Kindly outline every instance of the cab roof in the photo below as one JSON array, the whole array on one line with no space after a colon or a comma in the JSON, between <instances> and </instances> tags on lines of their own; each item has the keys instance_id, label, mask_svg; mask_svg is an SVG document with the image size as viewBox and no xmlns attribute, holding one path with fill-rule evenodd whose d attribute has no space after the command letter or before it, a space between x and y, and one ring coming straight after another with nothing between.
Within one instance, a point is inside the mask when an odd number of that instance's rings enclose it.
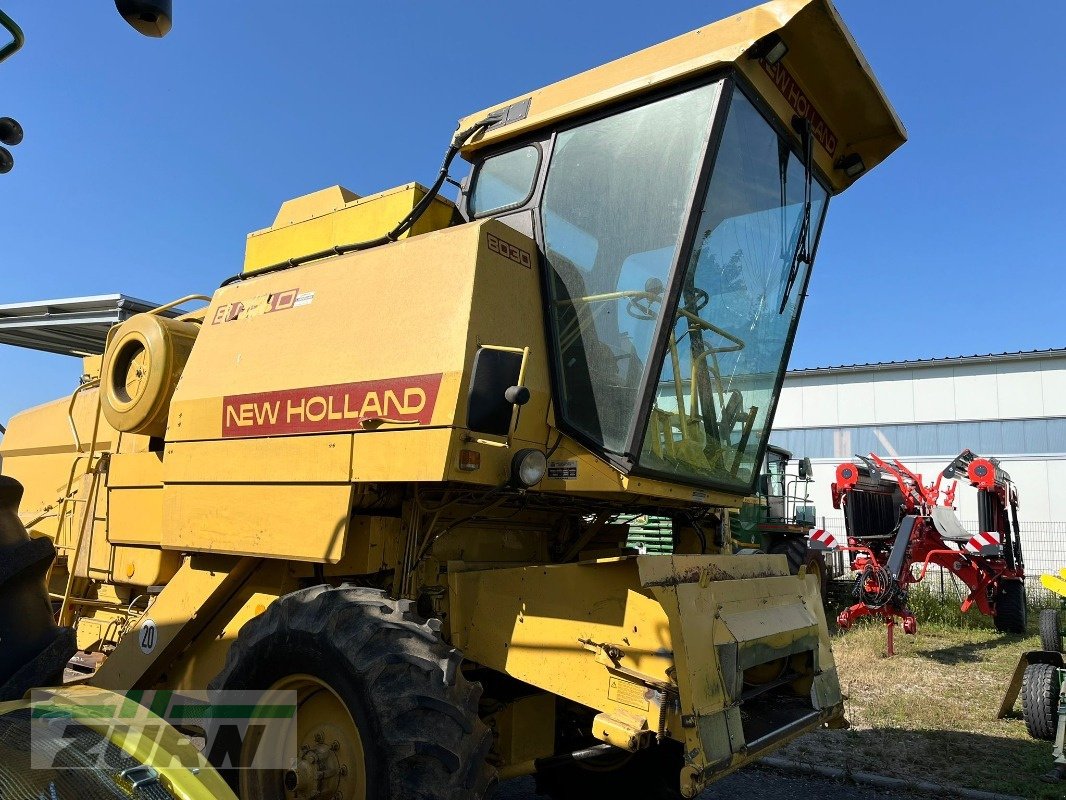
<instances>
[{"instance_id":1,"label":"cab roof","mask_svg":"<svg viewBox=\"0 0 1066 800\"><path fill-rule=\"evenodd\" d=\"M907 140L906 131L864 57L830 0L775 0L463 118L458 125L462 129L474 124L490 113L506 108L505 120L472 139L461 151L471 161L483 147L498 145L539 128L559 125L570 118L730 66L738 68L786 126L797 113L809 118L816 132L815 158L837 193L862 176L849 177L839 166L842 158L858 154L868 172ZM759 57L757 44L776 34L789 49L782 59L774 65Z\"/></svg>"}]
</instances>

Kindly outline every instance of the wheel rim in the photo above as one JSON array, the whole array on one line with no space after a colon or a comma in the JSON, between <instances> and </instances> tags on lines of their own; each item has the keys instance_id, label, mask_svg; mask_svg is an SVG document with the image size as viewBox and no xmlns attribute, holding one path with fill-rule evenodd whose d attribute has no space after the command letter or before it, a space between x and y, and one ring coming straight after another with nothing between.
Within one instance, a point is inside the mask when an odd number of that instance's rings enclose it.
<instances>
[{"instance_id":1,"label":"wheel rim","mask_svg":"<svg viewBox=\"0 0 1066 800\"><path fill-rule=\"evenodd\" d=\"M241 769L240 777L241 798L275 798L289 800L367 800L365 749L357 724L343 699L328 683L312 675L298 674L286 677L274 683L270 691L296 691L295 741L297 749L288 770Z\"/></svg>"}]
</instances>

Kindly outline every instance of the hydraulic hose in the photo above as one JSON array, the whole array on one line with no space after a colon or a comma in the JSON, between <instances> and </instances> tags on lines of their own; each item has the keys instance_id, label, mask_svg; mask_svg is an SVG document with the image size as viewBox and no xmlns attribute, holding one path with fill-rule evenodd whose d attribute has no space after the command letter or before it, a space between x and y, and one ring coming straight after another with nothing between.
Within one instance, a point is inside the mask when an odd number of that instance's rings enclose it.
<instances>
[{"instance_id":1,"label":"hydraulic hose","mask_svg":"<svg viewBox=\"0 0 1066 800\"><path fill-rule=\"evenodd\" d=\"M226 279L220 286L226 286L244 279L285 269L328 257L372 248L394 242L414 225L435 199L448 176L451 164L463 145L475 134L497 123L502 117L502 112L494 112L475 124L463 130L456 132L447 150L436 180L425 195L415 206L394 228L384 235L374 239L340 245L259 268L252 271L239 273Z\"/></svg>"}]
</instances>

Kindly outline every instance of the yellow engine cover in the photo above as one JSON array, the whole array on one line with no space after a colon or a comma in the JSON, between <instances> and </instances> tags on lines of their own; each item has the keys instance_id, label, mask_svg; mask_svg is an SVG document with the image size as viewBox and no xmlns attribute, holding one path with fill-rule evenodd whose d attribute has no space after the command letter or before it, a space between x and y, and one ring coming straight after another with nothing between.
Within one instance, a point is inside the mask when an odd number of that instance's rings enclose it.
<instances>
[{"instance_id":1,"label":"yellow engine cover","mask_svg":"<svg viewBox=\"0 0 1066 800\"><path fill-rule=\"evenodd\" d=\"M272 227L250 233L247 239L244 272L249 273L282 262L347 244L375 239L389 233L425 196L429 189L415 182L364 197L360 197L341 186L334 186L287 201L282 205ZM452 203L438 196L432 202L420 218L401 239L449 227L455 220L458 211Z\"/></svg>"}]
</instances>

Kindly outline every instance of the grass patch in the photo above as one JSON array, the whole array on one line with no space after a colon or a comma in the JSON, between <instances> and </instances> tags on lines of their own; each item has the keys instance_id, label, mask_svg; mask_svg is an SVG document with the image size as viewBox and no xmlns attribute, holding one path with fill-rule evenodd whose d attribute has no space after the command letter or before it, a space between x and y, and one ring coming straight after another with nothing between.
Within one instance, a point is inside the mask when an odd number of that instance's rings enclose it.
<instances>
[{"instance_id":1,"label":"grass patch","mask_svg":"<svg viewBox=\"0 0 1066 800\"><path fill-rule=\"evenodd\" d=\"M816 731L790 744L780 755L802 762L1001 793L1042 800L1066 799L1066 784L1047 784L1039 778L1052 767L1051 743L1028 738L1018 704L1014 716L999 720L995 717L1020 653L1041 647L1035 629L1037 612L1030 610L1031 633L1024 637L999 634L989 620L974 610L963 616L951 595L942 603L937 592L912 591L911 604L920 622L917 636L905 636L897 626L894 658L886 657L886 632L883 622L858 623L850 632L833 634L833 645L851 729L839 731Z\"/></svg>"}]
</instances>

